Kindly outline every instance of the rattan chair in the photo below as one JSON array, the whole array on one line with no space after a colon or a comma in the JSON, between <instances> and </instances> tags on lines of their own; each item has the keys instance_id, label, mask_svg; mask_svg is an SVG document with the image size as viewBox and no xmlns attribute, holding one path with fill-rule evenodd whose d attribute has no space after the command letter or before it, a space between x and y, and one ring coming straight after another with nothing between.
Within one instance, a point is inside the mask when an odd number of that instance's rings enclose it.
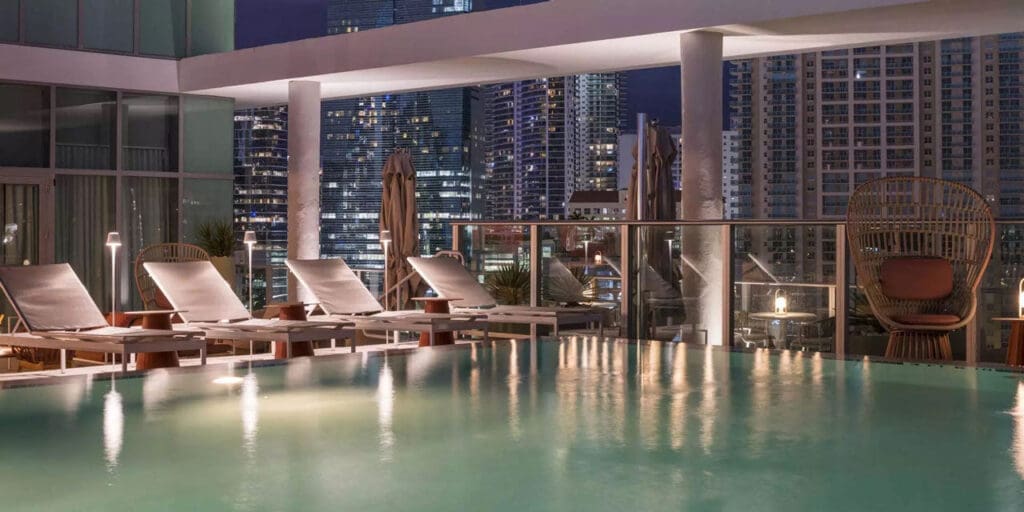
<instances>
[{"instance_id":1,"label":"rattan chair","mask_svg":"<svg viewBox=\"0 0 1024 512\"><path fill-rule=\"evenodd\" d=\"M953 359L948 334L967 325L975 315L977 302L976 291L991 256L995 234L994 220L990 209L982 196L967 186L934 178L892 177L867 182L856 189L849 201L847 215L847 235L859 282L876 317L891 332L885 357L904 359Z\"/></svg>"},{"instance_id":2,"label":"rattan chair","mask_svg":"<svg viewBox=\"0 0 1024 512\"><path fill-rule=\"evenodd\" d=\"M203 249L195 245L176 243L166 243L149 246L143 249L136 258L134 264L134 274L138 290L145 309L150 310L171 309L170 305L160 293L156 284L144 269L143 264L147 262L178 262L211 261L208 253Z\"/></svg>"}]
</instances>

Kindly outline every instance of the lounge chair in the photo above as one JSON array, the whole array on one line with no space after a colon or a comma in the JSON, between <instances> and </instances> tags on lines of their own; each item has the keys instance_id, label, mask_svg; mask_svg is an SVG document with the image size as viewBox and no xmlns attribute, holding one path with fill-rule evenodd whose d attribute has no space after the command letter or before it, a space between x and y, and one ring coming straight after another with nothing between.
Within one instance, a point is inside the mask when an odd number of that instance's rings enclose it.
<instances>
[{"instance_id":1,"label":"lounge chair","mask_svg":"<svg viewBox=\"0 0 1024 512\"><path fill-rule=\"evenodd\" d=\"M291 357L291 344L298 342L326 341L353 336L352 323L347 321L321 322L268 319L254 319L210 261L194 261L190 262L144 262L144 268L173 307L181 312L177 314L187 326L204 330L207 338L234 341L261 341L286 343L286 355Z\"/></svg>"},{"instance_id":2,"label":"lounge chair","mask_svg":"<svg viewBox=\"0 0 1024 512\"><path fill-rule=\"evenodd\" d=\"M16 346L61 350L61 370L66 368L67 350L120 354L122 359L122 371L126 371L130 354L195 350L199 350L202 364L206 363L206 343L200 331L174 331L133 328L111 327L69 264L48 265L0 267L0 286L19 318L15 331L23 327L26 331L0 335L0 343Z\"/></svg>"},{"instance_id":3,"label":"lounge chair","mask_svg":"<svg viewBox=\"0 0 1024 512\"><path fill-rule=\"evenodd\" d=\"M552 327L552 335L557 337L560 329L563 325L598 324L599 332L603 337L604 312L597 308L585 307L541 307L497 305L495 300L468 271L463 264L458 253L441 253L433 257L411 257L407 259L415 270L439 296L458 298L450 302L454 313L484 313L490 323L500 323L538 325L546 325Z\"/></svg>"},{"instance_id":4,"label":"lounge chair","mask_svg":"<svg viewBox=\"0 0 1024 512\"><path fill-rule=\"evenodd\" d=\"M322 259L298 260L288 259L286 263L291 272L313 296L319 307L326 315L312 316L309 320L334 319L352 321L358 330L393 331L408 331L429 334L430 345L434 345L435 334L439 332L454 332L478 329L483 331L485 342L490 337L486 315L477 313L436 314L413 311L386 311L343 260L339 259Z\"/></svg>"}]
</instances>

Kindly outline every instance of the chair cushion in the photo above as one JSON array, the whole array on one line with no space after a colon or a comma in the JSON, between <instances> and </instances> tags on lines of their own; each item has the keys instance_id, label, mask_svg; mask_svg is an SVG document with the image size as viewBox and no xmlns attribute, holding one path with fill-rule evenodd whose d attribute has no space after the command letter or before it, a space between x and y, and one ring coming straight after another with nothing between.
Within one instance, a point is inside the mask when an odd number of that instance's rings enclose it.
<instances>
[{"instance_id":1,"label":"chair cushion","mask_svg":"<svg viewBox=\"0 0 1024 512\"><path fill-rule=\"evenodd\" d=\"M881 266L880 280L883 294L890 298L900 300L934 300L946 298L953 292L953 270L951 264L943 258L927 257L897 257L885 260Z\"/></svg>"},{"instance_id":2,"label":"chair cushion","mask_svg":"<svg viewBox=\"0 0 1024 512\"><path fill-rule=\"evenodd\" d=\"M954 325L962 319L956 315L946 314L913 313L894 317L893 320L899 323L909 325Z\"/></svg>"}]
</instances>

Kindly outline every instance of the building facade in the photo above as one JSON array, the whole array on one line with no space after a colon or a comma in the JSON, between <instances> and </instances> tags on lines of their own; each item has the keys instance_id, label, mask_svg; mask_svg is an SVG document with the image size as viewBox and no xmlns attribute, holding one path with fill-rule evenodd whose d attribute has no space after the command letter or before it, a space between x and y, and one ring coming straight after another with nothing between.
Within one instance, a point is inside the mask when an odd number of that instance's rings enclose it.
<instances>
[{"instance_id":1,"label":"building facade","mask_svg":"<svg viewBox=\"0 0 1024 512\"><path fill-rule=\"evenodd\" d=\"M330 258L342 258L355 268L372 269L383 268L383 255L379 240L379 220L382 168L388 156L397 148L409 149L416 170L421 253L428 254L451 247L450 222L480 218L476 208L482 197L474 197L474 183L482 172L482 157L479 153L480 125L479 91L475 88L449 89L327 101L323 102L321 149L322 165L321 228L322 256ZM343 0L330 2L328 6L328 30L332 33L345 33L472 11L472 3L459 0L427 0L407 2Z\"/></svg>"},{"instance_id":2,"label":"building facade","mask_svg":"<svg viewBox=\"0 0 1024 512\"><path fill-rule=\"evenodd\" d=\"M624 75L620 73L606 73L547 78L483 86L485 113L485 188L490 199L484 213L488 219L559 219L568 216L568 200L574 191L614 191L618 189L620 158L619 143L626 90Z\"/></svg>"},{"instance_id":3,"label":"building facade","mask_svg":"<svg viewBox=\"0 0 1024 512\"><path fill-rule=\"evenodd\" d=\"M279 106L238 110L234 118L234 201L233 212L236 235L240 239L244 231L251 230L255 232L260 243L255 247L253 256L254 278L254 306L280 300L287 296L287 272L283 269L287 255L287 188L288 182L287 107Z\"/></svg>"}]
</instances>

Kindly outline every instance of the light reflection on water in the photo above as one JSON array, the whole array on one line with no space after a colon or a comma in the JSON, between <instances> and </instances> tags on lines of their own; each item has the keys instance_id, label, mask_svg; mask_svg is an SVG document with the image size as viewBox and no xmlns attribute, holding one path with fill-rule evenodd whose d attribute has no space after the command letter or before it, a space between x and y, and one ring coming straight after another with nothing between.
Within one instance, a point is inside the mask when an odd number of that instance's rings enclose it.
<instances>
[{"instance_id":1,"label":"light reflection on water","mask_svg":"<svg viewBox=\"0 0 1024 512\"><path fill-rule=\"evenodd\" d=\"M561 342L511 341L385 356L298 360L289 365L249 370L234 387L208 384L224 369L196 373L155 372L88 392L84 379L45 394L46 388L0 391L0 437L25 441L0 447L0 473L16 469L27 483L14 491L14 501L36 497L35 505L51 509L70 508L44 492L48 476L26 461L60 459L65 481L73 488L116 487L109 497L77 492L75 506L84 509L114 508L137 491L188 497L182 507L215 510L307 510L387 507L394 510L458 510L470 502L479 510L533 510L537 509L640 510L817 510L844 503L860 505L846 510L887 509L881 505L913 488L914 501L900 510L1021 510L1024 505L1024 382L1010 374L964 369L836 361L814 354L757 350L748 355L662 342L639 345L600 341L590 337L567 337ZM102 430L103 450L62 443L63 439L96 439ZM109 481L95 479L101 466L118 477ZM204 501L204 507L188 507L193 496ZM58 422L44 421L50 405ZM985 493L994 483L1002 486L998 493ZM145 482L161 481L159 491Z\"/></svg>"}]
</instances>

